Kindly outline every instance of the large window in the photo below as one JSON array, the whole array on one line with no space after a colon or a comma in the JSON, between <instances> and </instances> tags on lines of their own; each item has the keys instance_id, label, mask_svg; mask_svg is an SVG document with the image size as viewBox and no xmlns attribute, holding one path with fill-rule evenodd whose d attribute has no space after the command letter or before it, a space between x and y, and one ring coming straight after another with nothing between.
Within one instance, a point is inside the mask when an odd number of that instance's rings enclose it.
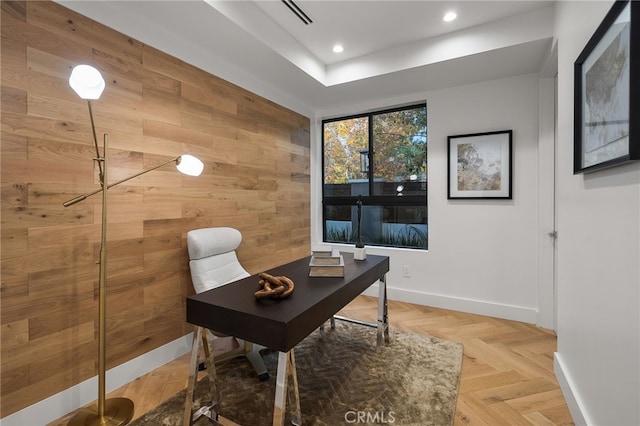
<instances>
[{"instance_id":1,"label":"large window","mask_svg":"<svg viewBox=\"0 0 640 426\"><path fill-rule=\"evenodd\" d=\"M357 239L358 217L357 201L361 201L361 222L360 229L361 241L367 245L428 249L427 214L427 126L426 105L422 104L323 121L323 238L324 242L355 243Z\"/></svg>"}]
</instances>

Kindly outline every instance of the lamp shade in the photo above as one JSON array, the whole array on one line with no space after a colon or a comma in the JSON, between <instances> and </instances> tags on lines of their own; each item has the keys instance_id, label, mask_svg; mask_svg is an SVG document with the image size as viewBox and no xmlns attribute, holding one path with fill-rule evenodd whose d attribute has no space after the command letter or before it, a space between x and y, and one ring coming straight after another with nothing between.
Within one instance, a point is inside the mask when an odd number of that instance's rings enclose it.
<instances>
[{"instance_id":1,"label":"lamp shade","mask_svg":"<svg viewBox=\"0 0 640 426\"><path fill-rule=\"evenodd\" d=\"M176 166L179 171L184 174L191 176L199 176L202 172L204 168L204 165L202 161L195 157L187 154L180 156L177 161Z\"/></svg>"},{"instance_id":2,"label":"lamp shade","mask_svg":"<svg viewBox=\"0 0 640 426\"><path fill-rule=\"evenodd\" d=\"M79 65L74 67L69 79L69 84L74 91L83 99L92 100L99 99L105 87L105 82L99 71L95 68L88 65Z\"/></svg>"}]
</instances>

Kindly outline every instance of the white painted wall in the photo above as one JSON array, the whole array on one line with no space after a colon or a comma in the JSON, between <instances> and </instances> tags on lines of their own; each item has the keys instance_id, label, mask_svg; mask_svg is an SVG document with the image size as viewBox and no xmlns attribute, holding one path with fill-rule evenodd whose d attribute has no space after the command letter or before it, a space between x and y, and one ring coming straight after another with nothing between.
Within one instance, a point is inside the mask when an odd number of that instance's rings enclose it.
<instances>
[{"instance_id":1,"label":"white painted wall","mask_svg":"<svg viewBox=\"0 0 640 426\"><path fill-rule=\"evenodd\" d=\"M557 4L556 32L558 39L558 201L557 205L558 229L558 351L556 355L556 371L577 424L610 425L640 425L640 162L586 175L573 176L573 63L611 6L612 2L576 2L562 1Z\"/></svg>"},{"instance_id":2,"label":"white painted wall","mask_svg":"<svg viewBox=\"0 0 640 426\"><path fill-rule=\"evenodd\" d=\"M368 247L368 253L390 255L391 270L387 278L389 298L535 323L537 310L538 262L538 138L538 75L525 75L424 93L410 99L381 100L377 105L359 105L339 111L325 112L323 116L349 114L411 101L426 100L428 113L428 181L429 251L375 248ZM447 135L513 129L513 200L447 200ZM321 215L320 120L317 120L312 142L313 242L321 241ZM403 265L409 265L411 277L402 277Z\"/></svg>"}]
</instances>

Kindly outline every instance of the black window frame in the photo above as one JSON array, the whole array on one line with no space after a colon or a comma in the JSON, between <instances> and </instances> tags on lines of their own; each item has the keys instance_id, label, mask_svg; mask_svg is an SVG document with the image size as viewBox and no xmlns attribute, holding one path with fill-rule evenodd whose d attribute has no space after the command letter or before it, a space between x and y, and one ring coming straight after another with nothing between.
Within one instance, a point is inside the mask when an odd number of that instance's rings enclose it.
<instances>
[{"instance_id":1,"label":"black window frame","mask_svg":"<svg viewBox=\"0 0 640 426\"><path fill-rule=\"evenodd\" d=\"M425 183L425 193L420 195L407 195L400 197L393 195L372 195L340 196L325 196L325 124L334 122L367 117L368 121L368 162L369 166L367 171L368 189L368 194L374 194L374 155L373 120L374 116L420 108L428 109L425 102L405 106L371 111L369 112L331 118L322 120L322 135L321 139L322 145L322 177L321 181L322 189L322 230L323 242L327 242L326 212L328 206L355 206L358 200L362 201L362 206L391 206L395 207L408 206L424 206L426 215L425 220L428 229L428 179ZM409 248L423 250L428 250L428 230L426 247L409 247L393 245L368 244L382 247L403 248ZM427 160L428 158L428 138L425 147Z\"/></svg>"}]
</instances>

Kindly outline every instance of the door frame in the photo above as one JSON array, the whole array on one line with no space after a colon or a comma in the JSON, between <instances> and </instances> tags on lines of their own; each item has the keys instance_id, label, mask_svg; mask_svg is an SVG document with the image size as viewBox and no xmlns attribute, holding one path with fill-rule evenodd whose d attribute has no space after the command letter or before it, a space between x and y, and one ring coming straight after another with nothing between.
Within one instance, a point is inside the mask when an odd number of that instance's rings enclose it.
<instances>
[{"instance_id":1,"label":"door frame","mask_svg":"<svg viewBox=\"0 0 640 426\"><path fill-rule=\"evenodd\" d=\"M557 236L556 223L556 184L557 166L556 162L557 84L557 45L555 43L540 74L539 83L539 135L538 158L539 187L538 242L538 298L537 302L538 312L536 322L538 326L552 330L557 332L557 294L556 253Z\"/></svg>"}]
</instances>

